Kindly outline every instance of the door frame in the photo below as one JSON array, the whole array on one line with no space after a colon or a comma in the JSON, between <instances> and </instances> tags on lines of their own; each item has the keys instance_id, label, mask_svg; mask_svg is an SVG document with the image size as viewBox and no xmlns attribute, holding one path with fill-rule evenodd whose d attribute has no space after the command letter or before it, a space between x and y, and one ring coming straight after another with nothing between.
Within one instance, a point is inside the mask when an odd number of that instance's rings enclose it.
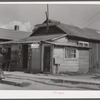
<instances>
[{"instance_id":1,"label":"door frame","mask_svg":"<svg viewBox=\"0 0 100 100\"><path fill-rule=\"evenodd\" d=\"M51 73L52 74L52 67L53 67L53 45L52 44L42 44L42 46L41 46L41 72L43 72L44 73L44 49L45 47L50 47L50 72L47 72L47 73ZM45 73L46 73L46 72Z\"/></svg>"}]
</instances>

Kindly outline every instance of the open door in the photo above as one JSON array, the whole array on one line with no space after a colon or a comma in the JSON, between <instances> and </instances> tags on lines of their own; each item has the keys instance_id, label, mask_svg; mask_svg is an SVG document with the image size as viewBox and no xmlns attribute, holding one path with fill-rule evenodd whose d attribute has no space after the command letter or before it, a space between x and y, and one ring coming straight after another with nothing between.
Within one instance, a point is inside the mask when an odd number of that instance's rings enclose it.
<instances>
[{"instance_id":1,"label":"open door","mask_svg":"<svg viewBox=\"0 0 100 100\"><path fill-rule=\"evenodd\" d=\"M43 68L43 72L50 72L51 70L51 46L45 46L44 49L44 61Z\"/></svg>"}]
</instances>

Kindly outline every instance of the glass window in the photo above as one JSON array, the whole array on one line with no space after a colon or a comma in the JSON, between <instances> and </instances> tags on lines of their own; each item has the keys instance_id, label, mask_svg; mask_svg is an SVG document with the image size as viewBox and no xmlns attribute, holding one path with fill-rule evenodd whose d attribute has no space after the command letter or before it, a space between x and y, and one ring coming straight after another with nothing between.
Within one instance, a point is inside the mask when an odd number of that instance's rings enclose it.
<instances>
[{"instance_id":1,"label":"glass window","mask_svg":"<svg viewBox=\"0 0 100 100\"><path fill-rule=\"evenodd\" d=\"M89 44L88 43L84 43L84 46L89 47Z\"/></svg>"},{"instance_id":2,"label":"glass window","mask_svg":"<svg viewBox=\"0 0 100 100\"><path fill-rule=\"evenodd\" d=\"M76 58L76 50L74 49L69 48L65 48L65 58Z\"/></svg>"},{"instance_id":3,"label":"glass window","mask_svg":"<svg viewBox=\"0 0 100 100\"><path fill-rule=\"evenodd\" d=\"M84 44L80 42L79 45L81 46L85 45Z\"/></svg>"},{"instance_id":4,"label":"glass window","mask_svg":"<svg viewBox=\"0 0 100 100\"><path fill-rule=\"evenodd\" d=\"M88 42L80 41L79 40L78 45L82 46L89 47L89 43Z\"/></svg>"}]
</instances>

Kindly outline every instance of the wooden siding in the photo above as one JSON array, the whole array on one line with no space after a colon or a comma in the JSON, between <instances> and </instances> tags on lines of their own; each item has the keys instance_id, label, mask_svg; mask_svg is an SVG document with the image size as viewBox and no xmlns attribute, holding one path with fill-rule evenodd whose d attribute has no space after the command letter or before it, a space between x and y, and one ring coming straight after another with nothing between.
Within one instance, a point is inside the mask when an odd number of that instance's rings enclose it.
<instances>
[{"instance_id":1,"label":"wooden siding","mask_svg":"<svg viewBox=\"0 0 100 100\"><path fill-rule=\"evenodd\" d=\"M99 73L100 71L100 43L98 43L98 63Z\"/></svg>"},{"instance_id":2,"label":"wooden siding","mask_svg":"<svg viewBox=\"0 0 100 100\"><path fill-rule=\"evenodd\" d=\"M41 72L40 63L41 63L40 60L41 62L40 58L41 60L40 53L40 46L37 48L32 48L31 46L31 53L32 51L31 60L31 69L30 67L31 73L36 73Z\"/></svg>"},{"instance_id":3,"label":"wooden siding","mask_svg":"<svg viewBox=\"0 0 100 100\"><path fill-rule=\"evenodd\" d=\"M75 59L69 58L68 59L66 58L65 60L64 55L64 47L55 47L53 51L53 58L55 58L55 60L59 60L60 61L59 72L59 73L72 72L77 72L79 67L78 58L73 58ZM53 70L54 68L54 74L56 70L56 67L54 63Z\"/></svg>"},{"instance_id":4,"label":"wooden siding","mask_svg":"<svg viewBox=\"0 0 100 100\"><path fill-rule=\"evenodd\" d=\"M62 37L62 38L55 40L55 42L60 43L68 43L68 39L66 37Z\"/></svg>"},{"instance_id":5,"label":"wooden siding","mask_svg":"<svg viewBox=\"0 0 100 100\"><path fill-rule=\"evenodd\" d=\"M38 35L47 35L47 27L41 27L35 31L34 30L31 36ZM50 26L49 29L49 33L52 34L58 34L61 33L59 34L64 33L63 31L55 26Z\"/></svg>"},{"instance_id":6,"label":"wooden siding","mask_svg":"<svg viewBox=\"0 0 100 100\"><path fill-rule=\"evenodd\" d=\"M60 43L64 43L64 44L68 43L72 43L73 45L77 45L77 41L76 40L72 40L66 37L61 37L63 38L60 38L56 40L55 41L55 42Z\"/></svg>"},{"instance_id":7,"label":"wooden siding","mask_svg":"<svg viewBox=\"0 0 100 100\"><path fill-rule=\"evenodd\" d=\"M89 61L90 65L90 69L98 70L99 72L98 68L100 68L100 43L96 43L90 42L90 44L89 44L91 48L89 51L89 55L90 59Z\"/></svg>"},{"instance_id":8,"label":"wooden siding","mask_svg":"<svg viewBox=\"0 0 100 100\"><path fill-rule=\"evenodd\" d=\"M89 51L87 50L79 50L79 68L78 73L87 73L89 69Z\"/></svg>"},{"instance_id":9,"label":"wooden siding","mask_svg":"<svg viewBox=\"0 0 100 100\"><path fill-rule=\"evenodd\" d=\"M63 73L68 72L74 72L83 73L87 73L89 68L89 51L84 49L78 49L77 47L76 52L76 56L77 54L76 58L72 59L73 58L64 58L64 52L65 54L64 49L64 47L59 47L55 46L53 54L53 56L55 59L59 59L60 63L59 70L60 73L65 72ZM61 38L57 40L55 40L55 42L60 43L70 43L77 44L78 41L69 39L69 38L64 37L62 38ZM53 69L55 70L54 73L56 71L56 67L54 64Z\"/></svg>"}]
</instances>

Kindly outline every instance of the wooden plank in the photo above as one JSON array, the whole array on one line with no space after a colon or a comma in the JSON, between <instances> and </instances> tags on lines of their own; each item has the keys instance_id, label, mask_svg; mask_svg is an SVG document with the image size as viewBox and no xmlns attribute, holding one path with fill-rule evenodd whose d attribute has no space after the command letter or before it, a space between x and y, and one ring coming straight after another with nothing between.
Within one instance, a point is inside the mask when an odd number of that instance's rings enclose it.
<instances>
[{"instance_id":1,"label":"wooden plank","mask_svg":"<svg viewBox=\"0 0 100 100\"><path fill-rule=\"evenodd\" d=\"M89 51L87 50L80 50L79 53L79 73L87 73L89 68Z\"/></svg>"},{"instance_id":2,"label":"wooden plank","mask_svg":"<svg viewBox=\"0 0 100 100\"><path fill-rule=\"evenodd\" d=\"M55 62L58 62L60 64L59 68L59 72L77 72L79 67L78 58L73 59L71 58L64 58L64 48L60 47L55 47L54 50L53 55L54 53L53 57L57 60L59 60ZM54 65L53 67L55 71L56 66Z\"/></svg>"},{"instance_id":3,"label":"wooden plank","mask_svg":"<svg viewBox=\"0 0 100 100\"><path fill-rule=\"evenodd\" d=\"M31 71L32 73L36 73L41 71L40 64L40 48L32 48L32 56L31 63L32 63L31 67Z\"/></svg>"},{"instance_id":4,"label":"wooden plank","mask_svg":"<svg viewBox=\"0 0 100 100\"><path fill-rule=\"evenodd\" d=\"M89 50L90 54L89 52L90 61L89 59L90 67L91 68L96 68L98 63L99 66L100 62L100 43L90 43L90 45L92 49Z\"/></svg>"}]
</instances>

